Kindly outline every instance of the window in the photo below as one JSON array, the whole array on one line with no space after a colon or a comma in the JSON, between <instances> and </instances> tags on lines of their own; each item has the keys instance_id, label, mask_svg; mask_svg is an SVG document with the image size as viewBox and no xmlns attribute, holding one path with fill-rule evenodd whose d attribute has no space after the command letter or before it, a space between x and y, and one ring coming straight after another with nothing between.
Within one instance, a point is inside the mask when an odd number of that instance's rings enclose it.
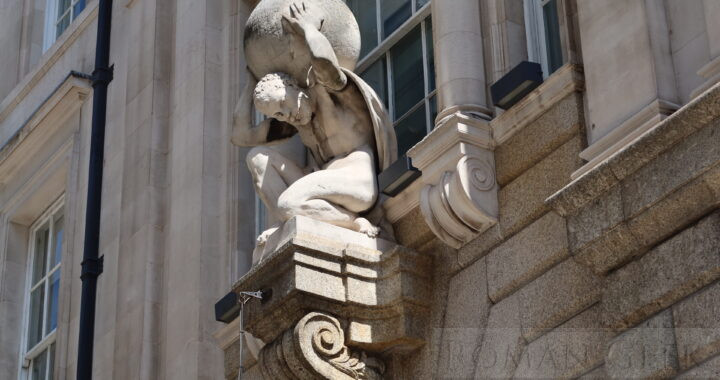
<instances>
[{"instance_id":1,"label":"window","mask_svg":"<svg viewBox=\"0 0 720 380\"><path fill-rule=\"evenodd\" d=\"M524 0L526 31L528 51L528 60L541 64L545 78L551 74L563 64L562 52L558 14L557 0Z\"/></svg>"},{"instance_id":2,"label":"window","mask_svg":"<svg viewBox=\"0 0 720 380\"><path fill-rule=\"evenodd\" d=\"M21 372L26 380L52 379L54 366L56 331L58 319L60 272L64 234L64 222L62 205L59 201L41 216L31 229L30 237L25 308L21 366Z\"/></svg>"},{"instance_id":3,"label":"window","mask_svg":"<svg viewBox=\"0 0 720 380\"><path fill-rule=\"evenodd\" d=\"M347 0L348 5L355 15L360 26L362 43L361 57L357 70L359 74L378 94L388 108L397 134L399 154L405 154L407 150L418 142L432 129L437 112L432 35L432 24L430 16L429 0Z\"/></svg>"},{"instance_id":4,"label":"window","mask_svg":"<svg viewBox=\"0 0 720 380\"><path fill-rule=\"evenodd\" d=\"M86 0L47 0L44 41L43 46L43 51L47 50L63 32L67 29L70 24L82 11L85 8Z\"/></svg>"}]
</instances>

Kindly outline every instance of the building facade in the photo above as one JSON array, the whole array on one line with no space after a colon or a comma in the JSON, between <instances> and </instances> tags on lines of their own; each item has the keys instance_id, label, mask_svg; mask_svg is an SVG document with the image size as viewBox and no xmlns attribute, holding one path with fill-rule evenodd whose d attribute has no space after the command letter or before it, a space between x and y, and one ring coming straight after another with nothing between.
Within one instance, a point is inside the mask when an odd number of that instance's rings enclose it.
<instances>
[{"instance_id":1,"label":"building facade","mask_svg":"<svg viewBox=\"0 0 720 380\"><path fill-rule=\"evenodd\" d=\"M363 49L355 72L373 87L388 108L401 151L423 174L384 202L384 210L406 255L401 274L414 273L398 300L416 305L422 317L406 329L410 344L381 346L347 333L345 344L381 361L382 377L396 379L535 378L720 377L720 141L720 1L708 0L346 0L360 26ZM109 88L100 233L104 270L98 283L93 374L97 379L236 379L240 362L238 318L227 324L216 321L214 304L230 291L239 291L250 268L257 235L273 223L255 195L245 161L247 150L230 144L232 114L246 80L242 42L245 23L257 0L114 0L110 52L114 76ZM0 379L71 379L76 374L82 260L93 91L88 75L93 69L98 11L98 0L8 0L0 3L0 342ZM543 83L507 110L495 106L489 88L524 60L541 64ZM246 345L242 358L246 379L267 378L270 367ZM306 154L296 140L277 148L300 159Z\"/></svg>"}]
</instances>

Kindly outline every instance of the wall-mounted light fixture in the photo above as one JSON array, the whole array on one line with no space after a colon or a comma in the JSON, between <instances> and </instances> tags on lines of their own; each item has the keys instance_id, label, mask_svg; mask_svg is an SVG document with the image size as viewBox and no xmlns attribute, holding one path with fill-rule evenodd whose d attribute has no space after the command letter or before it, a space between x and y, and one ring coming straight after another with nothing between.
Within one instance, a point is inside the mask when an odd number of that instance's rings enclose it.
<instances>
[{"instance_id":1,"label":"wall-mounted light fixture","mask_svg":"<svg viewBox=\"0 0 720 380\"><path fill-rule=\"evenodd\" d=\"M516 66L500 79L491 86L491 94L493 99L494 105L503 109L508 109L521 100L523 97L536 88L543 82L542 68L540 64L527 61L523 61Z\"/></svg>"},{"instance_id":2,"label":"wall-mounted light fixture","mask_svg":"<svg viewBox=\"0 0 720 380\"><path fill-rule=\"evenodd\" d=\"M383 194L394 197L407 187L414 181L421 176L421 171L413 166L410 158L404 155L378 175L378 185Z\"/></svg>"},{"instance_id":3,"label":"wall-mounted light fixture","mask_svg":"<svg viewBox=\"0 0 720 380\"><path fill-rule=\"evenodd\" d=\"M240 306L237 293L231 291L218 301L215 305L215 317L217 321L225 323L229 323L233 321L239 315Z\"/></svg>"}]
</instances>

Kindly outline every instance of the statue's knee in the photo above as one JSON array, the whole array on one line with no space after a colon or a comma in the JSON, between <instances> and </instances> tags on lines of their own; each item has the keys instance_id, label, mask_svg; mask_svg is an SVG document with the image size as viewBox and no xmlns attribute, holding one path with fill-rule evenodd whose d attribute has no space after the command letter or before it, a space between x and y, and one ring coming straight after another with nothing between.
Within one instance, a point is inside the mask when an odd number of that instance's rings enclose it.
<instances>
[{"instance_id":1,"label":"statue's knee","mask_svg":"<svg viewBox=\"0 0 720 380\"><path fill-rule=\"evenodd\" d=\"M278 212L284 220L287 220L298 214L298 211L301 206L301 202L297 199L296 199L286 191L279 196L277 208Z\"/></svg>"}]
</instances>

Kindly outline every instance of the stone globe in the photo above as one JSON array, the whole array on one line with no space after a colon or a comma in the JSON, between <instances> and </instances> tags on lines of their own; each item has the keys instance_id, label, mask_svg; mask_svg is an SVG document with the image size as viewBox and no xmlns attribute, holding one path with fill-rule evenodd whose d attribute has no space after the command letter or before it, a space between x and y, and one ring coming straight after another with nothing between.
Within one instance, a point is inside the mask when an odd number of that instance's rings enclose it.
<instances>
[{"instance_id":1,"label":"stone globe","mask_svg":"<svg viewBox=\"0 0 720 380\"><path fill-rule=\"evenodd\" d=\"M248 67L257 80L272 72L284 72L296 79L301 86L305 84L310 66L310 57L303 43L284 30L282 23L282 14L289 14L289 8L291 4L305 5L315 12L322 12L323 23L320 32L327 38L334 50L341 67L351 70L355 68L359 55L361 45L359 27L351 11L342 0L261 0L248 18L244 33L244 49Z\"/></svg>"}]
</instances>

